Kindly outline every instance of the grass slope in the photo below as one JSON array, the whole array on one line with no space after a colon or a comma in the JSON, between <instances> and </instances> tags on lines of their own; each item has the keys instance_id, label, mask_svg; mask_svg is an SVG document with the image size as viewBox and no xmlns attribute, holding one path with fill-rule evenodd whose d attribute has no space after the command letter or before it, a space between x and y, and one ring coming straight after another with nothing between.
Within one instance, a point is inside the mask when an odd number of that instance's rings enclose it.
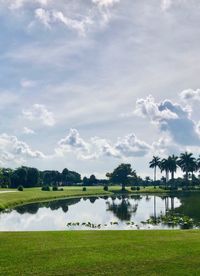
<instances>
[{"instance_id":1,"label":"grass slope","mask_svg":"<svg viewBox=\"0 0 200 276\"><path fill-rule=\"evenodd\" d=\"M111 195L119 191L120 191L120 186L111 186L108 192L104 191L102 186L91 187L87 187L87 191L85 192L82 191L82 187L75 187L71 186L73 187L66 187L65 186L64 191L41 191L41 188L34 188L26 189L25 188L23 192L18 192L18 191L11 193L0 193L0 210L4 210L4 209L27 203L40 201L51 200L58 198L73 197L83 196L102 195ZM152 193L166 191L158 189L154 189L153 187L149 187L145 189L142 189L140 192ZM131 192L130 188L126 189L130 192Z\"/></svg>"},{"instance_id":2,"label":"grass slope","mask_svg":"<svg viewBox=\"0 0 200 276\"><path fill-rule=\"evenodd\" d=\"M33 275L39 275L43 276L48 275L126 275L200 275L200 231L193 230L191 231L85 231L63 232L28 232L6 233L0 233L0 276Z\"/></svg>"}]
</instances>

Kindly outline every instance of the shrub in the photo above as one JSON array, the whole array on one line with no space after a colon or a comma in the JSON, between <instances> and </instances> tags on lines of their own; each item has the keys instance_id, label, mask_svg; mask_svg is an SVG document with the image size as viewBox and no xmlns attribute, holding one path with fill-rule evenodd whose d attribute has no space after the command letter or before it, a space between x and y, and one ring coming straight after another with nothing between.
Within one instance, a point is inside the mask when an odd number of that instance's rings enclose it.
<instances>
[{"instance_id":1,"label":"shrub","mask_svg":"<svg viewBox=\"0 0 200 276\"><path fill-rule=\"evenodd\" d=\"M139 185L138 187L137 185L137 191L141 190L140 189Z\"/></svg>"},{"instance_id":2,"label":"shrub","mask_svg":"<svg viewBox=\"0 0 200 276\"><path fill-rule=\"evenodd\" d=\"M46 186L43 186L41 190L44 191L50 191L50 187L48 185L44 185Z\"/></svg>"},{"instance_id":3,"label":"shrub","mask_svg":"<svg viewBox=\"0 0 200 276\"><path fill-rule=\"evenodd\" d=\"M133 191L137 190L135 186L132 186L131 189Z\"/></svg>"},{"instance_id":4,"label":"shrub","mask_svg":"<svg viewBox=\"0 0 200 276\"><path fill-rule=\"evenodd\" d=\"M53 186L52 189L52 191L58 191L58 186Z\"/></svg>"},{"instance_id":5,"label":"shrub","mask_svg":"<svg viewBox=\"0 0 200 276\"><path fill-rule=\"evenodd\" d=\"M1 188L8 188L8 185L4 183L2 183L1 186Z\"/></svg>"},{"instance_id":6,"label":"shrub","mask_svg":"<svg viewBox=\"0 0 200 276\"><path fill-rule=\"evenodd\" d=\"M104 191L108 191L108 186L104 186L103 189Z\"/></svg>"},{"instance_id":7,"label":"shrub","mask_svg":"<svg viewBox=\"0 0 200 276\"><path fill-rule=\"evenodd\" d=\"M18 186L17 190L19 191L23 191L23 189L24 189L22 185Z\"/></svg>"},{"instance_id":8,"label":"shrub","mask_svg":"<svg viewBox=\"0 0 200 276\"><path fill-rule=\"evenodd\" d=\"M81 190L85 192L87 190L86 187L82 187L84 188Z\"/></svg>"},{"instance_id":9,"label":"shrub","mask_svg":"<svg viewBox=\"0 0 200 276\"><path fill-rule=\"evenodd\" d=\"M62 188L60 188L59 191L64 191L64 189Z\"/></svg>"}]
</instances>

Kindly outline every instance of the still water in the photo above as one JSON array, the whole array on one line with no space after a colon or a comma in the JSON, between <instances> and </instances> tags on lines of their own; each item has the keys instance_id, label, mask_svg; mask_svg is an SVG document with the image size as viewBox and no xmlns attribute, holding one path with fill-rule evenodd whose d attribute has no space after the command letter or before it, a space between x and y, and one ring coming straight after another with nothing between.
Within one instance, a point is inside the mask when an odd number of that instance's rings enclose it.
<instances>
[{"instance_id":1,"label":"still water","mask_svg":"<svg viewBox=\"0 0 200 276\"><path fill-rule=\"evenodd\" d=\"M169 213L174 214L177 216L187 216L197 223L200 223L200 194L186 194L174 197L146 195L140 195L109 197L97 197L60 200L42 203L29 204L4 212L0 213L0 231L26 231L49 230L87 230L91 229L112 230L145 229L175 229L180 228L180 225L171 225L160 222L153 224L146 221L152 218L156 219Z\"/></svg>"}]
</instances>

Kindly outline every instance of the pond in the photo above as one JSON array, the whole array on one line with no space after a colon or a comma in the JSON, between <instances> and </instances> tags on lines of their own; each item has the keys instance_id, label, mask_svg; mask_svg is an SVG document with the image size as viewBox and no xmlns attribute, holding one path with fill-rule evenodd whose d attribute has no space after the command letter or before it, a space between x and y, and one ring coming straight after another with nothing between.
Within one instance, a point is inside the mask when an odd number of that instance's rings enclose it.
<instances>
[{"instance_id":1,"label":"pond","mask_svg":"<svg viewBox=\"0 0 200 276\"><path fill-rule=\"evenodd\" d=\"M0 213L0 231L15 231L60 230L87 230L91 229L112 230L149 229L168 229L191 228L198 228L200 221L200 194L186 194L172 197L166 196L142 195L136 195L127 196L97 197L69 199L40 203L28 204Z\"/></svg>"}]
</instances>

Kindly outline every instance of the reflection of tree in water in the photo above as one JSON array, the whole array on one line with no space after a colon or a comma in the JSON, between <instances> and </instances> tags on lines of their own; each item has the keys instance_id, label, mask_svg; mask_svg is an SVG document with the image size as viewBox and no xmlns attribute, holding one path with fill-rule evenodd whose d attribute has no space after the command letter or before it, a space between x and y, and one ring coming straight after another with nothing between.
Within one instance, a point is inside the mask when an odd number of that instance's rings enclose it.
<instances>
[{"instance_id":1,"label":"reflection of tree in water","mask_svg":"<svg viewBox=\"0 0 200 276\"><path fill-rule=\"evenodd\" d=\"M95 201L99 198L97 197L90 197L89 199L92 204L96 202Z\"/></svg>"},{"instance_id":2,"label":"reflection of tree in water","mask_svg":"<svg viewBox=\"0 0 200 276\"><path fill-rule=\"evenodd\" d=\"M174 212L177 213L182 214L191 218L197 223L200 223L200 193L196 192L198 193L183 193L185 194L181 196L177 196L181 203L181 206L174 209Z\"/></svg>"},{"instance_id":3,"label":"reflection of tree in water","mask_svg":"<svg viewBox=\"0 0 200 276\"><path fill-rule=\"evenodd\" d=\"M137 204L133 205L131 205L128 199L122 198L120 203L115 203L115 201L109 202L107 202L108 209L106 210L113 212L115 216L121 220L130 220L131 218L132 213L135 213L137 210L138 205Z\"/></svg>"},{"instance_id":4,"label":"reflection of tree in water","mask_svg":"<svg viewBox=\"0 0 200 276\"><path fill-rule=\"evenodd\" d=\"M80 198L76 198L74 199L60 200L47 202L39 203L37 203L29 204L17 207L14 209L20 214L28 213L32 214L36 214L37 213L39 209L44 207L49 208L53 211L53 210L57 210L60 208L66 213L68 210L68 206L73 205L79 202L80 200Z\"/></svg>"},{"instance_id":5,"label":"reflection of tree in water","mask_svg":"<svg viewBox=\"0 0 200 276\"><path fill-rule=\"evenodd\" d=\"M140 195L131 195L130 198L136 200L140 201L142 198L142 196Z\"/></svg>"}]
</instances>

